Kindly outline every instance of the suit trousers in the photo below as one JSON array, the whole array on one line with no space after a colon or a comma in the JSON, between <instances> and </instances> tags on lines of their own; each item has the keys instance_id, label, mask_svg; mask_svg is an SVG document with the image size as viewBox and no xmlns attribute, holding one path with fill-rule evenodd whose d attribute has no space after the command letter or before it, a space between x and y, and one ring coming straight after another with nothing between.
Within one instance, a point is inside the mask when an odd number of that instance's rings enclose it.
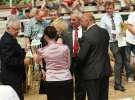
<instances>
[{"instance_id":1,"label":"suit trousers","mask_svg":"<svg viewBox=\"0 0 135 100\"><path fill-rule=\"evenodd\" d=\"M77 59L76 58L72 58L71 72L73 76L74 74L75 80L75 100L85 100L86 96L86 91L84 87L84 83L79 71L80 71L78 68L77 63Z\"/></svg>"},{"instance_id":2,"label":"suit trousers","mask_svg":"<svg viewBox=\"0 0 135 100\"><path fill-rule=\"evenodd\" d=\"M108 96L109 86L109 77L102 77L104 78L94 79L86 80L85 82L85 86L88 98L88 100L108 100Z\"/></svg>"}]
</instances>

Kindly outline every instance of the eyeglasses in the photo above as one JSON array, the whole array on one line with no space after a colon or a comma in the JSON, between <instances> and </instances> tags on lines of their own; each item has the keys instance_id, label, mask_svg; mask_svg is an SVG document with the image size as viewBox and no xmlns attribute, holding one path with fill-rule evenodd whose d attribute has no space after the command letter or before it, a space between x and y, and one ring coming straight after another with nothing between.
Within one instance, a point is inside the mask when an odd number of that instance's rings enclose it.
<instances>
[{"instance_id":1,"label":"eyeglasses","mask_svg":"<svg viewBox=\"0 0 135 100\"><path fill-rule=\"evenodd\" d=\"M20 30L20 27L16 28L15 27L11 27L12 29L16 31Z\"/></svg>"}]
</instances>

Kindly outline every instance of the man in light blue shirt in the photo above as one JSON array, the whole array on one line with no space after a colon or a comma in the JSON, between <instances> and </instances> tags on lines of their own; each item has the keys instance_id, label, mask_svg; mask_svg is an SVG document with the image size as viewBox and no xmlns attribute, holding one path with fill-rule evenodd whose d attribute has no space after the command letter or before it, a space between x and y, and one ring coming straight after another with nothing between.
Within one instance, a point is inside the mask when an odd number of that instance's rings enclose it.
<instances>
[{"instance_id":1,"label":"man in light blue shirt","mask_svg":"<svg viewBox=\"0 0 135 100\"><path fill-rule=\"evenodd\" d=\"M126 48L123 48L119 47L118 43L120 42L119 39L121 38L119 38L121 31L121 23L123 22L121 16L118 14L114 13L114 6L113 2L107 1L105 5L106 13L101 19L101 27L105 28L109 33L110 37L110 49L113 54L113 55L115 59L115 64L114 68L115 76L115 82L114 89L116 90L125 91L125 89L122 83L122 75L121 77L122 67L123 69L122 65L124 65L127 72L127 78L130 77L131 72L130 65L127 61L126 50ZM124 52L124 54L121 53ZM124 57L122 56L125 55Z\"/></svg>"}]
</instances>

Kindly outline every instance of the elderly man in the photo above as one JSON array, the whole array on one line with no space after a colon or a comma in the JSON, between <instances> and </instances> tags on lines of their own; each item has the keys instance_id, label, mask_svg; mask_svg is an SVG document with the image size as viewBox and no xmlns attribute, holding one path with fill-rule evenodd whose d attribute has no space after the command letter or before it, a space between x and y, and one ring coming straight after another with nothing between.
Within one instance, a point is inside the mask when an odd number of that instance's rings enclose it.
<instances>
[{"instance_id":1,"label":"elderly man","mask_svg":"<svg viewBox=\"0 0 135 100\"><path fill-rule=\"evenodd\" d=\"M71 61L71 68L70 70L73 76L74 74L75 78L75 100L85 100L86 94L85 89L84 91L83 86L81 76L79 72L78 65L77 67L78 52L80 47L79 46L79 42L81 39L85 30L82 27L80 23L80 21L81 13L79 17L78 14L78 13L72 13L70 16L70 21L69 32L68 30L69 34L63 34L63 43L68 45L70 49Z\"/></svg>"},{"instance_id":2,"label":"elderly man","mask_svg":"<svg viewBox=\"0 0 135 100\"><path fill-rule=\"evenodd\" d=\"M109 36L108 32L104 29L99 27L95 22L95 19L92 14L88 13L84 13L81 18L81 25L87 29L81 40L80 45L80 49L78 57L79 61L78 62L79 67L81 76L84 81L84 85L88 96L88 100L108 100L109 79L111 72L110 62L108 52L109 40Z\"/></svg>"},{"instance_id":3,"label":"elderly man","mask_svg":"<svg viewBox=\"0 0 135 100\"><path fill-rule=\"evenodd\" d=\"M24 64L28 63L30 61L27 59L25 59L25 52L18 43L16 37L17 37L20 30L20 24L19 20L15 18L12 18L7 21L7 23L6 30L0 41L0 47L1 63L1 74L0 79L1 79L0 81L5 85L10 85L17 93L20 98L20 100L24 100L24 98L22 90L22 84L26 77L25 74L25 68Z\"/></svg>"}]
</instances>

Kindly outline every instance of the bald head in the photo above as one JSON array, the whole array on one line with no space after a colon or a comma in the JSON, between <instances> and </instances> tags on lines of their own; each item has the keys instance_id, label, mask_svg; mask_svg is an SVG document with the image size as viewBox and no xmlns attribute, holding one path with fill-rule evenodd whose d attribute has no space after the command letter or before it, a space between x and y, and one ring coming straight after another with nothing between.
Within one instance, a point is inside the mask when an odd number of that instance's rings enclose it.
<instances>
[{"instance_id":1,"label":"bald head","mask_svg":"<svg viewBox=\"0 0 135 100\"><path fill-rule=\"evenodd\" d=\"M95 17L91 14L93 13L88 12L90 13L85 13L84 12L83 17L85 17L89 20L95 22Z\"/></svg>"},{"instance_id":2,"label":"bald head","mask_svg":"<svg viewBox=\"0 0 135 100\"><path fill-rule=\"evenodd\" d=\"M95 23L95 19L93 15L89 12L88 13L84 13L81 18L81 25L86 28L90 26Z\"/></svg>"}]
</instances>

